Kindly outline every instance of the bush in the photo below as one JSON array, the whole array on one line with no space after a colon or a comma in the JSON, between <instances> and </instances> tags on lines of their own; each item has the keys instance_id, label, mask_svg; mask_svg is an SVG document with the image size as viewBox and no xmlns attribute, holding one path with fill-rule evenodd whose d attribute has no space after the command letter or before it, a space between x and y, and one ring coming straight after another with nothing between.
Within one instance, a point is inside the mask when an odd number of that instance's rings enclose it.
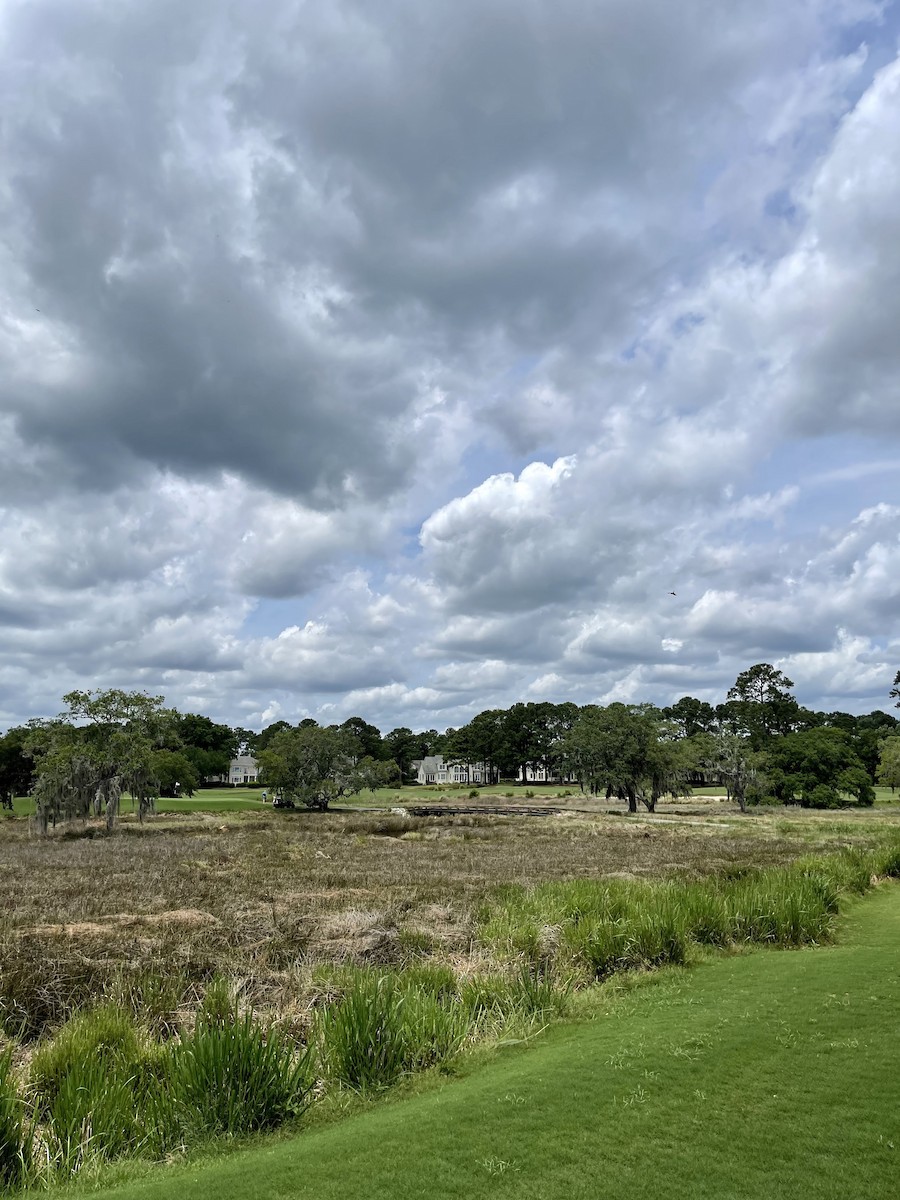
<instances>
[{"instance_id":1,"label":"bush","mask_svg":"<svg viewBox=\"0 0 900 1200\"><path fill-rule=\"evenodd\" d=\"M801 804L805 807L820 809L840 808L842 797L834 787L820 783L810 788L804 789L801 795Z\"/></svg>"}]
</instances>

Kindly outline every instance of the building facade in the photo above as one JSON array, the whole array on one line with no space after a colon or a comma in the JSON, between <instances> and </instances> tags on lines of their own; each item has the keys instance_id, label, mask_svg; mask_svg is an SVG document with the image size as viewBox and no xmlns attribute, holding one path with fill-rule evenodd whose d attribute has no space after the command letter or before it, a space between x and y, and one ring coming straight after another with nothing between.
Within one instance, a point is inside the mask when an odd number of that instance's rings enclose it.
<instances>
[{"instance_id":1,"label":"building facade","mask_svg":"<svg viewBox=\"0 0 900 1200\"><path fill-rule=\"evenodd\" d=\"M417 771L416 782L421 785L436 784L480 784L489 781L489 773L484 763L471 764L455 761L445 761L442 755L433 755L413 762L412 766Z\"/></svg>"},{"instance_id":2,"label":"building facade","mask_svg":"<svg viewBox=\"0 0 900 1200\"><path fill-rule=\"evenodd\" d=\"M229 767L228 782L230 786L242 786L257 782L259 773L257 760L250 755L243 755L231 760Z\"/></svg>"}]
</instances>

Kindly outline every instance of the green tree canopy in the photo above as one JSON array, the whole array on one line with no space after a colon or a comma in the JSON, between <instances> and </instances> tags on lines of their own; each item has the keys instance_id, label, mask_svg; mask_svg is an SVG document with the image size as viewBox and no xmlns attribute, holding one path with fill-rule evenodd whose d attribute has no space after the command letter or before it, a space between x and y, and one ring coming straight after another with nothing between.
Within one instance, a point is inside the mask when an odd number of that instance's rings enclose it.
<instances>
[{"instance_id":1,"label":"green tree canopy","mask_svg":"<svg viewBox=\"0 0 900 1200\"><path fill-rule=\"evenodd\" d=\"M377 727L365 721L362 717L354 716L346 720L339 728L345 733L354 738L357 746L356 754L357 758L370 757L376 760L386 758L386 752L380 731Z\"/></svg>"},{"instance_id":2,"label":"green tree canopy","mask_svg":"<svg viewBox=\"0 0 900 1200\"><path fill-rule=\"evenodd\" d=\"M716 715L713 706L707 702L690 696L684 696L674 704L663 710L665 717L672 721L682 737L691 737L699 733L707 733L712 731L716 724Z\"/></svg>"},{"instance_id":3,"label":"green tree canopy","mask_svg":"<svg viewBox=\"0 0 900 1200\"><path fill-rule=\"evenodd\" d=\"M733 705L733 715L749 736L754 749L763 749L773 736L789 733L794 727L799 715L799 705L791 693L794 684L783 672L766 663L759 663L740 673L727 695L727 701ZM731 732L741 732L741 728L732 728Z\"/></svg>"},{"instance_id":4,"label":"green tree canopy","mask_svg":"<svg viewBox=\"0 0 900 1200\"><path fill-rule=\"evenodd\" d=\"M171 742L177 714L163 707L163 697L110 689L99 691L72 691L63 698L69 709L52 721L32 723L27 750L35 757L36 773L34 793L41 828L45 831L50 822L105 812L108 829L114 827L123 790L131 794L141 819L152 810L160 790L154 762L154 752Z\"/></svg>"},{"instance_id":5,"label":"green tree canopy","mask_svg":"<svg viewBox=\"0 0 900 1200\"><path fill-rule=\"evenodd\" d=\"M352 734L335 726L323 728L315 725L278 729L258 755L262 782L285 798L317 810L326 810L333 800L359 789L359 778L356 774L358 742Z\"/></svg>"},{"instance_id":6,"label":"green tree canopy","mask_svg":"<svg viewBox=\"0 0 900 1200\"><path fill-rule=\"evenodd\" d=\"M152 768L161 796L174 796L178 794L191 796L199 784L200 780L190 759L183 753L167 749L155 750L152 756Z\"/></svg>"},{"instance_id":7,"label":"green tree canopy","mask_svg":"<svg viewBox=\"0 0 900 1200\"><path fill-rule=\"evenodd\" d=\"M861 806L874 803L874 793L870 777L851 745L849 735L842 729L822 727L795 732L774 740L767 751L769 764L768 772L773 794L788 804L799 802L804 807L828 808L841 806L847 795L853 795Z\"/></svg>"},{"instance_id":8,"label":"green tree canopy","mask_svg":"<svg viewBox=\"0 0 900 1200\"><path fill-rule=\"evenodd\" d=\"M227 776L231 759L237 754L238 738L236 731L227 725L215 723L208 717L198 714L177 714L173 731L177 742L171 748L181 750L190 762L197 777L201 781L212 777Z\"/></svg>"},{"instance_id":9,"label":"green tree canopy","mask_svg":"<svg viewBox=\"0 0 900 1200\"><path fill-rule=\"evenodd\" d=\"M416 734L410 729L406 727L397 727L384 736L384 744L392 759L396 763L401 774L401 781L406 779L410 773L411 764L415 759L424 757L426 753L420 752L421 735Z\"/></svg>"},{"instance_id":10,"label":"green tree canopy","mask_svg":"<svg viewBox=\"0 0 900 1200\"><path fill-rule=\"evenodd\" d=\"M602 791L627 801L629 812L636 812L639 801L650 811L654 811L659 798L668 792L678 792L683 788L690 764L688 755L659 710L647 705L637 706L614 703L607 707L585 706L566 739L566 760L569 768L582 785L595 794Z\"/></svg>"},{"instance_id":11,"label":"green tree canopy","mask_svg":"<svg viewBox=\"0 0 900 1200\"><path fill-rule=\"evenodd\" d=\"M27 794L31 791L34 775L34 765L31 757L26 750L30 734L28 727L17 727L9 730L0 740L0 806L11 809L14 796Z\"/></svg>"},{"instance_id":12,"label":"green tree canopy","mask_svg":"<svg viewBox=\"0 0 900 1200\"><path fill-rule=\"evenodd\" d=\"M900 736L894 735L884 739L881 744L876 776L877 781L884 786L890 786L892 791L900 785Z\"/></svg>"}]
</instances>

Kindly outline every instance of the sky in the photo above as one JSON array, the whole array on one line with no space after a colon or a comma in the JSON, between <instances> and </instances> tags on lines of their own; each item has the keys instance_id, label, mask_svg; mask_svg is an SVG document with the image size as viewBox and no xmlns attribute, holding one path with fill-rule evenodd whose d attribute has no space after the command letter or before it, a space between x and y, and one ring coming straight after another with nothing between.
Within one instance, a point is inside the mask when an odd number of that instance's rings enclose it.
<instances>
[{"instance_id":1,"label":"sky","mask_svg":"<svg viewBox=\"0 0 900 1200\"><path fill-rule=\"evenodd\" d=\"M443 729L520 700L670 703L685 693L720 703L739 672L763 660L787 673L802 704L857 713L886 708L900 652L900 0L329 0L0 0L0 728L57 712L71 688L138 688L235 726L360 715L382 728Z\"/></svg>"}]
</instances>

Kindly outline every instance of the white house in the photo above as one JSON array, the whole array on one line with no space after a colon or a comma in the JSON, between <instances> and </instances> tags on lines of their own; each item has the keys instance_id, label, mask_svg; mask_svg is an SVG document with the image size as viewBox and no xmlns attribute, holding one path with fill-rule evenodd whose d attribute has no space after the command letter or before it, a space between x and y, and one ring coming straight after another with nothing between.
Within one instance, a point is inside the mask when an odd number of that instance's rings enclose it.
<instances>
[{"instance_id":1,"label":"white house","mask_svg":"<svg viewBox=\"0 0 900 1200\"><path fill-rule=\"evenodd\" d=\"M231 760L229 767L228 782L231 786L240 786L257 782L259 771L257 761L254 757L247 755L242 755Z\"/></svg>"},{"instance_id":2,"label":"white house","mask_svg":"<svg viewBox=\"0 0 900 1200\"><path fill-rule=\"evenodd\" d=\"M445 762L442 755L435 755L413 762L412 766L417 769L416 783L421 784L456 784L473 783L477 784L488 781L489 774L484 763L469 764L462 762Z\"/></svg>"},{"instance_id":3,"label":"white house","mask_svg":"<svg viewBox=\"0 0 900 1200\"><path fill-rule=\"evenodd\" d=\"M544 764L534 765L529 764L525 766L524 777L521 766L516 775L516 783L570 783L575 781L568 773L555 771Z\"/></svg>"},{"instance_id":4,"label":"white house","mask_svg":"<svg viewBox=\"0 0 900 1200\"><path fill-rule=\"evenodd\" d=\"M516 775L516 781L528 783L544 783L551 782L551 773L543 764L535 767L530 764L526 764L524 771L524 778L521 766Z\"/></svg>"}]
</instances>

